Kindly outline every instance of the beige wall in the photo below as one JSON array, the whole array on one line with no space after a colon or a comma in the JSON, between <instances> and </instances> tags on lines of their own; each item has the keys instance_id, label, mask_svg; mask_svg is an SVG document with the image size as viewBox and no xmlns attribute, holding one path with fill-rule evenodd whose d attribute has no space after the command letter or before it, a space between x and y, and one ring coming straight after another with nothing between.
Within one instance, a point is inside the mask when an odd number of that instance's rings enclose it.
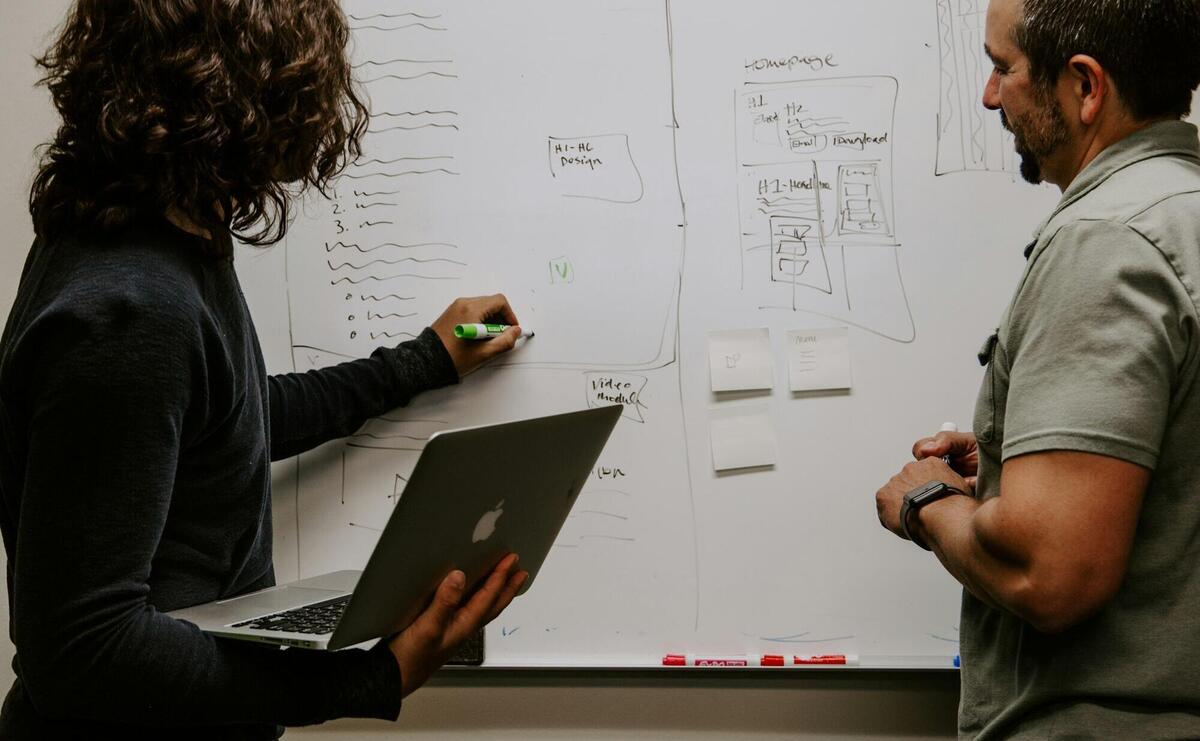
<instances>
[{"instance_id":1,"label":"beige wall","mask_svg":"<svg viewBox=\"0 0 1200 741\"><path fill-rule=\"evenodd\" d=\"M480 676L457 673L440 679L409 699L400 724L342 722L290 732L288 737L337 739L376 738L399 734L412 738L445 739L467 736L494 741L524 739L722 739L735 737L825 739L952 738L957 689L954 675L858 674L752 677L721 675L683 681L642 674L537 674L505 672ZM32 234L25 203L34 161L34 146L50 137L56 122L44 91L33 89L36 73L31 57L43 48L47 35L68 7L68 0L8 1L0 2L0 85L5 97L0 110L0 261L0 322L6 318ZM0 593L0 687L7 688L13 679L9 667L13 648L7 640L7 593Z\"/></svg>"},{"instance_id":2,"label":"beige wall","mask_svg":"<svg viewBox=\"0 0 1200 741\"><path fill-rule=\"evenodd\" d=\"M31 57L67 5L60 0L38 3L5 3L0 6L0 86L4 103L0 107L0 236L0 321L6 321L15 294L22 265L32 238L32 230L26 204L34 162L34 147L52 132L55 121L46 94L34 92L33 85L37 76ZM0 592L0 620L5 628L0 638L0 684L6 692L12 681L11 664L13 648L8 639L8 595L6 589Z\"/></svg>"}]
</instances>

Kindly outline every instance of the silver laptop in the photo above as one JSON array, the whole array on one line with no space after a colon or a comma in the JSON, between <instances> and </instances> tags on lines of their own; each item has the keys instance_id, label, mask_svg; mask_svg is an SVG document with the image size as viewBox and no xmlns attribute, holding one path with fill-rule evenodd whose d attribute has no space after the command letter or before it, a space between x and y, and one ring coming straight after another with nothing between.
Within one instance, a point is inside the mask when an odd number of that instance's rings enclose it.
<instances>
[{"instance_id":1,"label":"silver laptop","mask_svg":"<svg viewBox=\"0 0 1200 741\"><path fill-rule=\"evenodd\" d=\"M453 568L465 571L468 585L477 587L507 553L519 553L519 567L531 574L521 590L526 591L533 582L622 411L619 405L547 417L437 433L430 438L364 570L334 572L241 596L170 612L172 617L194 623L205 631L218 636L309 648L334 650L392 634L410 624L429 603L438 584Z\"/></svg>"}]
</instances>

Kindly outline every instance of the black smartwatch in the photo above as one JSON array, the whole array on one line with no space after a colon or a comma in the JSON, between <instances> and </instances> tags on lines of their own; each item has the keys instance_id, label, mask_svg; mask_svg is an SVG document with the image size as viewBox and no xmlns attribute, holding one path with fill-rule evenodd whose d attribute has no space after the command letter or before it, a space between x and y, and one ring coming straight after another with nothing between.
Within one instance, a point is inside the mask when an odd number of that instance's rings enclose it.
<instances>
[{"instance_id":1,"label":"black smartwatch","mask_svg":"<svg viewBox=\"0 0 1200 741\"><path fill-rule=\"evenodd\" d=\"M963 491L939 481L933 481L914 489L905 494L899 516L904 534L908 539L925 550L931 550L910 528L910 520L923 507L952 495L966 495Z\"/></svg>"}]
</instances>

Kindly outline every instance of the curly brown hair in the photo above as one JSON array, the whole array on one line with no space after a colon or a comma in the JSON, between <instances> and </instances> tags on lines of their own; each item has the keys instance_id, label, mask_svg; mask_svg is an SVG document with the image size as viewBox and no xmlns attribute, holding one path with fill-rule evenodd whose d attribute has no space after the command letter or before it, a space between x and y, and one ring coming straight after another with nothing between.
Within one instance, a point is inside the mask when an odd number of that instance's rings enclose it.
<instances>
[{"instance_id":1,"label":"curly brown hair","mask_svg":"<svg viewBox=\"0 0 1200 741\"><path fill-rule=\"evenodd\" d=\"M37 60L62 121L53 143L46 144L29 199L36 232L43 240L70 231L95 229L108 234L141 217L177 210L214 235L231 234L255 246L277 243L288 231L290 199L310 185L324 192L331 178L361 154L361 140L368 123L368 111L355 90L346 50L350 29L336 0L77 0L47 53Z\"/></svg>"}]
</instances>

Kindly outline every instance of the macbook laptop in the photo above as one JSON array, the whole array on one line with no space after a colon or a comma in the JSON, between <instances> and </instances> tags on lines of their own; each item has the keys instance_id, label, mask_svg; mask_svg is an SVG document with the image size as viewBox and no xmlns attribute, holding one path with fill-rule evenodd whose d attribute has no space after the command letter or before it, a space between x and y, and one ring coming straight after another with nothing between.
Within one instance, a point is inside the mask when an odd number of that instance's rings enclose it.
<instances>
[{"instance_id":1,"label":"macbook laptop","mask_svg":"<svg viewBox=\"0 0 1200 741\"><path fill-rule=\"evenodd\" d=\"M437 433L429 439L404 490L363 571L340 571L168 613L217 636L308 648L334 650L392 634L406 627L427 607L437 586L452 569L464 570L469 586L478 586L508 552L520 554L519 567L530 573L521 593L529 589L623 410L618 405L534 419Z\"/></svg>"}]
</instances>

